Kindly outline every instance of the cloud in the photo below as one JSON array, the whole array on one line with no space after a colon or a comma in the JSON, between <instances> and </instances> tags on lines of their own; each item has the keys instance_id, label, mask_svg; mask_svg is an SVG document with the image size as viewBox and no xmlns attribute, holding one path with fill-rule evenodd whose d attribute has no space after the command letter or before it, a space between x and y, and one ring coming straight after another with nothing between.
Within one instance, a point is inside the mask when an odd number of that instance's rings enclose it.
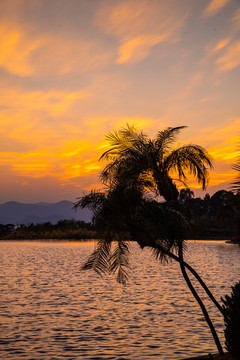
<instances>
[{"instance_id":1,"label":"cloud","mask_svg":"<svg viewBox=\"0 0 240 360\"><path fill-rule=\"evenodd\" d=\"M35 41L31 41L28 39L26 39L26 35L23 29L17 28L11 24L2 22L0 25L0 45L1 49L0 58L0 66L5 69L9 72L15 74L23 76L27 76L33 74L34 69L30 62L29 58L32 53L35 49L41 45L40 39L36 39Z\"/></svg>"},{"instance_id":2,"label":"cloud","mask_svg":"<svg viewBox=\"0 0 240 360\"><path fill-rule=\"evenodd\" d=\"M53 90L45 92L43 91L24 91L19 88L12 89L5 86L0 91L0 134L1 138L0 151L5 152L28 153L40 153L44 150L50 152L68 141L69 138L78 139L83 135L81 127L73 126L74 130L66 126L71 120L76 118L76 106L78 106L90 95L84 91L73 91Z\"/></svg>"},{"instance_id":3,"label":"cloud","mask_svg":"<svg viewBox=\"0 0 240 360\"><path fill-rule=\"evenodd\" d=\"M209 143L212 145L207 149L213 157L216 162L220 161L221 163L230 164L234 162L236 158L240 155L240 151L238 146L240 139L239 128L240 130L240 118L228 118L222 123L218 125L210 127L206 127L200 131L200 133L194 138L196 143L200 143L203 138L205 143Z\"/></svg>"},{"instance_id":4,"label":"cloud","mask_svg":"<svg viewBox=\"0 0 240 360\"><path fill-rule=\"evenodd\" d=\"M217 43L217 44L213 50L213 52L216 52L223 49L224 48L230 43L231 39L232 38L226 38L221 40Z\"/></svg>"},{"instance_id":5,"label":"cloud","mask_svg":"<svg viewBox=\"0 0 240 360\"><path fill-rule=\"evenodd\" d=\"M220 185L220 189L221 189L225 188L226 190L226 182L228 182L232 181L235 175L233 171L226 168L225 171L225 172L218 171L215 169L214 171L210 171L209 182L206 192L208 193L211 189L212 186ZM192 179L189 179L188 184L188 186L192 189L196 190L202 188L200 187L202 186ZM224 184L225 185L221 188L221 183L225 183ZM224 170L223 167L222 170ZM215 192L214 190L213 194Z\"/></svg>"},{"instance_id":6,"label":"cloud","mask_svg":"<svg viewBox=\"0 0 240 360\"><path fill-rule=\"evenodd\" d=\"M20 177L28 177L32 178L47 177L54 177L64 182L71 181L76 178L98 174L104 163L97 161L106 147L104 135L108 132L126 125L126 122L134 123L141 128L146 127L149 123L149 119L111 118L112 119L97 117L91 118L87 117L81 120L81 125L72 121L69 123L66 117L54 119L50 116L53 112L51 100L54 100L53 95L60 103L65 101L68 95L61 92L38 93L33 93L29 101L28 93L23 94L14 92L13 98L15 98L14 109L5 109L10 112L8 119L2 112L0 115L0 120L4 118L5 122L0 122L1 144L0 165L8 164L12 173ZM68 117L72 116L73 110L70 106L68 110ZM19 106L23 106L20 112L16 110ZM12 97L10 95L7 100L11 102ZM44 117L41 116L44 111Z\"/></svg>"},{"instance_id":7,"label":"cloud","mask_svg":"<svg viewBox=\"0 0 240 360\"><path fill-rule=\"evenodd\" d=\"M16 88L4 87L0 89L0 105L2 105L2 108L9 113L13 113L17 111L27 110L28 112L35 111L33 112L40 111L53 117L61 115L69 109L75 102L90 96L88 92L83 90L69 91L65 90L35 91L28 91Z\"/></svg>"},{"instance_id":8,"label":"cloud","mask_svg":"<svg viewBox=\"0 0 240 360\"><path fill-rule=\"evenodd\" d=\"M40 31L32 25L15 22L3 19L0 25L0 45L1 49L0 60L0 66L8 73L21 76L47 76L72 74L70 73L80 74L90 70L105 67L111 55L110 52L104 51L100 43L93 39L85 39L81 36L71 35L62 30L57 33Z\"/></svg>"},{"instance_id":9,"label":"cloud","mask_svg":"<svg viewBox=\"0 0 240 360\"><path fill-rule=\"evenodd\" d=\"M119 56L117 62L119 64L127 62L133 62L131 63L137 62L143 59L147 56L148 56L152 49L152 47L162 42L166 41L168 37L167 33L156 36L158 35L148 36L139 36L132 39L126 42L121 46L120 47L118 53Z\"/></svg>"},{"instance_id":10,"label":"cloud","mask_svg":"<svg viewBox=\"0 0 240 360\"><path fill-rule=\"evenodd\" d=\"M133 62L137 62L149 55L153 47L161 43L171 43L179 41L181 30L185 23L186 17L186 11L184 8L184 2L182 8L177 6L176 2L172 1L164 2L160 2L155 0L149 1L139 0L137 4L134 0L129 1L121 1L114 5L107 3L99 12L97 19L98 26L105 32L114 36L118 39L118 56L117 63Z\"/></svg>"},{"instance_id":11,"label":"cloud","mask_svg":"<svg viewBox=\"0 0 240 360\"><path fill-rule=\"evenodd\" d=\"M37 151L34 149L31 151L19 153L15 152L0 152L0 164L4 165L7 163L13 173L21 177L28 177L33 178L46 177L48 176L63 180L84 176L87 174L94 174L101 168L101 164L98 163L99 151L93 142L85 141L86 140L75 141L71 140L71 153L68 151L66 152L68 140L66 142L62 141L59 145L49 146L45 144Z\"/></svg>"},{"instance_id":12,"label":"cloud","mask_svg":"<svg viewBox=\"0 0 240 360\"><path fill-rule=\"evenodd\" d=\"M240 41L233 43L232 45L228 47L224 55L219 58L218 58L216 62L219 67L219 70L224 71L231 70L235 68L240 65Z\"/></svg>"},{"instance_id":13,"label":"cloud","mask_svg":"<svg viewBox=\"0 0 240 360\"><path fill-rule=\"evenodd\" d=\"M203 12L203 16L206 17L210 17L214 15L231 1L232 0L212 0L209 4L205 9Z\"/></svg>"},{"instance_id":14,"label":"cloud","mask_svg":"<svg viewBox=\"0 0 240 360\"><path fill-rule=\"evenodd\" d=\"M205 146L210 155L213 157L213 170L209 170L209 187L219 185L219 189L221 189L221 183L223 183L222 188L226 188L226 182L232 181L236 175L232 168L232 164L236 162L237 157L240 156L240 150L238 146L240 139L238 131L240 127L240 118L236 118L234 119L226 119L224 123L220 123L214 126L202 128L198 132L195 136L190 139L185 139L185 144L192 143L201 145L203 144L210 144L209 146ZM194 181L193 177L189 176L187 183L192 189L199 189L201 186ZM207 192L212 189L207 188Z\"/></svg>"},{"instance_id":15,"label":"cloud","mask_svg":"<svg viewBox=\"0 0 240 360\"><path fill-rule=\"evenodd\" d=\"M90 71L106 67L112 54L104 50L99 43L94 40L90 40L86 41L79 36L78 38L65 36L62 32L57 35L53 34L46 34L42 42L42 45L33 53L31 60L33 64L35 64L34 70L37 75L45 74L43 75L54 75L81 74Z\"/></svg>"}]
</instances>

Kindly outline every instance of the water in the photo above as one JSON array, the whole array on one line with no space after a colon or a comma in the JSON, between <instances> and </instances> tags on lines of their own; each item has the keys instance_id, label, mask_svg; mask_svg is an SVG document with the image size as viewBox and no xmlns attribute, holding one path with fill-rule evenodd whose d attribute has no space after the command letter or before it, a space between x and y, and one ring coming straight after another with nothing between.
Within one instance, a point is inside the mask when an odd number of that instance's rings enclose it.
<instances>
[{"instance_id":1,"label":"water","mask_svg":"<svg viewBox=\"0 0 240 360\"><path fill-rule=\"evenodd\" d=\"M0 358L5 360L10 359L40 360L80 359L105 360L116 359L123 360L178 359L216 351L214 343L200 311L182 278L178 264L172 263L164 266L155 260L149 250L142 251L133 243L131 261L132 268L128 285L124 286L117 284L114 277L101 278L91 271L81 271L80 267L94 248L94 242L79 243L67 242L20 242L10 241L0 243L1 252L0 257L1 290L0 301ZM202 275L217 299L231 292L231 286L240 279L240 247L222 242L192 241L188 243L187 261ZM205 301L215 325L223 342L223 322L221 316L211 304Z\"/></svg>"}]
</instances>

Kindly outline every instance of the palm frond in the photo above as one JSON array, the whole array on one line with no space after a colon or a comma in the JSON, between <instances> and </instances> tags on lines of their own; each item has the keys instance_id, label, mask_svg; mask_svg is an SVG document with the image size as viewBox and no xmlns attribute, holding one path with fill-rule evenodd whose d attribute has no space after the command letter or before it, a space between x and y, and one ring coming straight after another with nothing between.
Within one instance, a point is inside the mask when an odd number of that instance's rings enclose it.
<instances>
[{"instance_id":1,"label":"palm frond","mask_svg":"<svg viewBox=\"0 0 240 360\"><path fill-rule=\"evenodd\" d=\"M177 136L182 129L186 128L186 126L180 126L178 127L173 127L175 128L169 127L163 131L159 131L157 135L155 144L158 149L159 153L160 152L166 153L168 150L170 145L175 141Z\"/></svg>"},{"instance_id":2,"label":"palm frond","mask_svg":"<svg viewBox=\"0 0 240 360\"><path fill-rule=\"evenodd\" d=\"M106 140L109 144L110 148L102 154L99 160L105 159L108 160L113 160L117 158L121 153L123 151L129 148L133 143L135 141L143 137L144 136L142 133L138 133L134 126L130 126L128 123L126 128L123 128L118 131L109 132L106 136L105 138Z\"/></svg>"},{"instance_id":3,"label":"palm frond","mask_svg":"<svg viewBox=\"0 0 240 360\"><path fill-rule=\"evenodd\" d=\"M117 272L117 281L120 283L125 284L127 280L128 276L127 271L129 268L129 263L128 259L129 253L129 247L127 242L125 241L120 240L116 243L114 251L111 253L110 262L111 264L108 272L113 273Z\"/></svg>"},{"instance_id":4,"label":"palm frond","mask_svg":"<svg viewBox=\"0 0 240 360\"><path fill-rule=\"evenodd\" d=\"M100 175L100 181L105 184L109 184L114 181L118 181L119 183L128 182L128 179L131 179L140 184L144 182L150 184L150 172L148 171L149 165L149 159L136 149L133 145L132 148L125 151L117 158L106 165L102 171Z\"/></svg>"},{"instance_id":5,"label":"palm frond","mask_svg":"<svg viewBox=\"0 0 240 360\"><path fill-rule=\"evenodd\" d=\"M235 170L237 172L237 176L236 176L234 181L231 184L231 189L235 192L240 192L240 157L238 157L237 160L236 165L235 163L232 167L234 171Z\"/></svg>"},{"instance_id":6,"label":"palm frond","mask_svg":"<svg viewBox=\"0 0 240 360\"><path fill-rule=\"evenodd\" d=\"M152 253L156 259L160 261L160 263L165 264L163 265L170 263L168 262L172 260L171 259L167 254L167 249L165 249L163 242L162 240L161 243L156 242L155 247L152 247L151 250Z\"/></svg>"},{"instance_id":7,"label":"palm frond","mask_svg":"<svg viewBox=\"0 0 240 360\"><path fill-rule=\"evenodd\" d=\"M97 274L101 275L104 273L109 272L109 266L110 262L109 260L110 258L111 242L104 239L103 239L98 242L96 247L94 251L86 262L82 267L82 270L90 270L88 269L94 270Z\"/></svg>"},{"instance_id":8,"label":"palm frond","mask_svg":"<svg viewBox=\"0 0 240 360\"><path fill-rule=\"evenodd\" d=\"M90 193L79 198L77 202L75 202L74 207L76 209L80 207L83 208L87 208L94 211L100 207L101 207L103 203L105 200L107 193L105 192L93 190Z\"/></svg>"},{"instance_id":9,"label":"palm frond","mask_svg":"<svg viewBox=\"0 0 240 360\"><path fill-rule=\"evenodd\" d=\"M168 172L171 170L176 170L180 179L186 180L187 178L185 171L196 177L197 180L202 186L204 190L206 187L208 176L208 167L211 168L213 167L212 162L212 158L205 149L200 146L196 145L185 145L172 151L168 154L164 160L164 165Z\"/></svg>"}]
</instances>

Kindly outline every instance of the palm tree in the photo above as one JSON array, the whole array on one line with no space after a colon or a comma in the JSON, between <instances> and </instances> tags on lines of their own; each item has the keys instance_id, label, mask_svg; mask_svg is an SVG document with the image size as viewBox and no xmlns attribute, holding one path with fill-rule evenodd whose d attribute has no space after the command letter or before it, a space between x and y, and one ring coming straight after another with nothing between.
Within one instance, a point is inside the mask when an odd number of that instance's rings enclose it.
<instances>
[{"instance_id":1,"label":"palm tree","mask_svg":"<svg viewBox=\"0 0 240 360\"><path fill-rule=\"evenodd\" d=\"M110 160L103 170L101 176L103 183L109 183L116 181L121 182L123 179L130 178L140 181L159 195L163 196L166 201L174 200L178 200L178 193L176 181L186 182L187 178L187 172L194 176L204 189L206 188L208 176L208 167L212 168L212 158L202 146L192 144L179 147L174 147L176 137L185 126L170 128L158 132L156 138L152 139L141 132L137 132L134 127L127 125L127 127L107 134L106 138L110 145L110 149L103 153L100 159ZM173 173L177 173L177 180L172 177Z\"/></svg>"},{"instance_id":2,"label":"palm tree","mask_svg":"<svg viewBox=\"0 0 240 360\"><path fill-rule=\"evenodd\" d=\"M191 283L186 271L186 267L194 274L218 308L222 313L222 308L214 298L199 276L183 259L183 249L185 233L189 223L181 208L180 204L176 201L178 197L176 182L172 177L173 170L177 173L177 180L184 182L187 178L186 173L187 171L196 177L198 182L205 188L208 176L207 166L211 168L212 164L211 158L205 149L197 145L190 145L174 148L173 146L176 136L183 127L169 128L159 132L155 139L151 139L141 132L138 132L127 124L127 128L107 134L107 138L111 146L100 158L110 160L101 173L100 180L110 188L107 194L100 193L92 193L82 198L77 202L75 206L90 207L94 210L94 220L100 239L98 246L83 268L87 269L92 268L98 272L105 271L114 271L118 268L118 280L124 282L126 278L127 257L128 247L123 239L130 239L138 242L141 247L150 246L155 252L156 256L162 259L169 257L179 262L186 283L200 306L211 331L220 354L223 353L221 345L207 312L202 302ZM143 197L144 190L149 190L164 197L166 204L160 204L154 200L148 201ZM112 254L111 250L111 244L113 240L117 240L117 246ZM127 203L123 194L128 191ZM178 256L173 252L177 250Z\"/></svg>"},{"instance_id":3,"label":"palm tree","mask_svg":"<svg viewBox=\"0 0 240 360\"><path fill-rule=\"evenodd\" d=\"M185 267L191 268L184 262L183 257L184 241L182 240L186 234L189 224L186 218L183 214L167 203L160 203L155 200L147 198L140 188L135 187L134 183L117 184L107 192L93 192L79 199L75 206L87 207L93 210L93 220L99 240L97 246L92 254L84 265L82 269L93 269L99 274L117 272L117 280L122 283L125 283L127 278L127 271L129 267L128 257L130 241L136 241L142 249L149 246L153 251L156 257L163 261L167 261L168 258L176 260L180 263L182 272L187 283L195 298L200 306L211 331L219 351L222 355L222 348L213 325L205 307L192 285L186 272ZM178 257L173 253L178 251Z\"/></svg>"},{"instance_id":4,"label":"palm tree","mask_svg":"<svg viewBox=\"0 0 240 360\"><path fill-rule=\"evenodd\" d=\"M153 191L158 195L163 196L166 201L175 201L175 207L180 211L179 205L176 201L179 195L175 181L183 182L187 180L187 172L195 176L197 180L205 190L208 180L208 167L212 169L212 158L204 148L198 145L186 145L179 147L174 147L177 135L185 126L176 127L172 128L170 127L162 131L159 131L155 139L151 139L142 132L138 132L134 127L127 124L126 128L111 132L106 135L106 140L110 143L110 148L101 155L100 160L104 159L109 161L101 173L100 180L109 187L113 186L117 183L123 183L130 179L141 187ZM217 308L222 314L222 308L211 293L200 277L193 269L188 268L195 276ZM178 174L178 178L174 180L171 176L174 171ZM180 209L183 211L184 207Z\"/></svg>"}]
</instances>

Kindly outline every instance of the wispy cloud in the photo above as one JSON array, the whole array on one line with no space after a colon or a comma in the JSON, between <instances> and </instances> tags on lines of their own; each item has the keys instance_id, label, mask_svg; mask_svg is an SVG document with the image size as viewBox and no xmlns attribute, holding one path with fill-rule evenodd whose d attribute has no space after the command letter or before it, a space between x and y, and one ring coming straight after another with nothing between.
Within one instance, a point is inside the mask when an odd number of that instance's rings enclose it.
<instances>
[{"instance_id":1,"label":"wispy cloud","mask_svg":"<svg viewBox=\"0 0 240 360\"><path fill-rule=\"evenodd\" d=\"M0 65L7 73L23 76L43 76L64 75L72 73L79 74L91 70L104 67L111 56L110 52L106 51L93 39L86 40L81 37L70 36L63 31L59 31L57 34L45 32L41 32L27 24L15 23L7 20L3 20L0 25L0 45L1 49L0 60Z\"/></svg>"},{"instance_id":2,"label":"wispy cloud","mask_svg":"<svg viewBox=\"0 0 240 360\"><path fill-rule=\"evenodd\" d=\"M231 70L235 68L240 65L240 42L238 41L239 42L232 43L232 45L227 48L225 54L219 58L218 58L216 62L219 67L220 70L224 71Z\"/></svg>"},{"instance_id":3,"label":"wispy cloud","mask_svg":"<svg viewBox=\"0 0 240 360\"><path fill-rule=\"evenodd\" d=\"M0 66L5 69L9 72L15 74L23 76L27 76L33 74L34 68L31 64L30 57L35 50L41 45L40 39L35 39L35 41L31 41L28 39L24 30L14 26L10 23L6 22L2 22L0 25L0 45L1 49L0 58Z\"/></svg>"},{"instance_id":4,"label":"wispy cloud","mask_svg":"<svg viewBox=\"0 0 240 360\"><path fill-rule=\"evenodd\" d=\"M40 114L48 115L52 117L56 117L61 116L73 106L75 102L80 101L90 95L87 91L81 90L71 91L61 90L39 91L28 91L21 89L14 89L9 87L3 87L0 91L0 104L2 107L1 115L4 120L5 115L7 120L9 115L13 117L15 113L19 117L19 113L25 113L22 115L31 114L35 114L35 118ZM25 122L24 117L22 122Z\"/></svg>"},{"instance_id":5,"label":"wispy cloud","mask_svg":"<svg viewBox=\"0 0 240 360\"><path fill-rule=\"evenodd\" d=\"M230 43L231 39L232 38L223 38L225 39L220 40L217 44L213 50L213 52L216 52L223 49L224 48Z\"/></svg>"},{"instance_id":6,"label":"wispy cloud","mask_svg":"<svg viewBox=\"0 0 240 360\"><path fill-rule=\"evenodd\" d=\"M215 161L221 161L227 163L233 163L235 158L240 155L240 150L238 146L240 139L240 135L237 130L240 129L240 118L230 118L222 122L217 125L203 129L201 131L195 138L196 143L200 142L203 138L206 144L208 142L212 144L209 150Z\"/></svg>"},{"instance_id":7,"label":"wispy cloud","mask_svg":"<svg viewBox=\"0 0 240 360\"><path fill-rule=\"evenodd\" d=\"M211 1L205 9L203 13L203 16L206 17L210 17L214 15L231 1L232 0L211 0Z\"/></svg>"},{"instance_id":8,"label":"wispy cloud","mask_svg":"<svg viewBox=\"0 0 240 360\"><path fill-rule=\"evenodd\" d=\"M184 9L184 2L182 9L174 1L162 2L154 0L150 2L143 0L139 0L137 4L134 0L128 1L121 1L117 3L108 3L108 6L104 6L100 11L97 18L97 25L106 32L118 38L118 63L133 62L137 62L148 56L152 48L158 44L168 42L172 43L179 40L181 30L185 23L186 17L186 9Z\"/></svg>"}]
</instances>

